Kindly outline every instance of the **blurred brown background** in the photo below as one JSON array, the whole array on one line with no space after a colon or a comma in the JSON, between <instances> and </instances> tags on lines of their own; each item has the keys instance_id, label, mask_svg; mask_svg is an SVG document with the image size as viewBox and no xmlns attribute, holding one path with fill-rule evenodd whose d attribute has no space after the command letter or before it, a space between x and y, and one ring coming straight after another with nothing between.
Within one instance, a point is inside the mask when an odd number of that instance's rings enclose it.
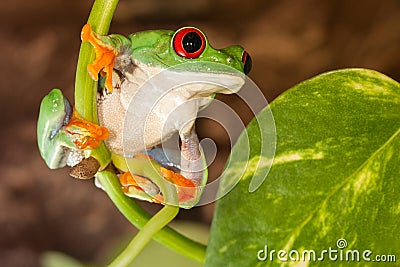
<instances>
[{"instance_id":1,"label":"blurred brown background","mask_svg":"<svg viewBox=\"0 0 400 267\"><path fill-rule=\"evenodd\" d=\"M0 51L1 57L0 74L1 113L0 164L1 169L0 188L0 266L38 266L40 254L45 250L58 250L84 261L101 263L109 252L125 235L131 235L134 229L113 206L105 194L94 187L92 181L78 181L68 177L67 170L49 171L41 159L36 148L36 122L40 100L54 87L62 88L65 94L72 100L76 61L80 43L79 34L90 10L93 1L73 0L69 1L41 0L32 1L15 0L2 2L0 9ZM269 101L297 83L325 71L349 67L362 67L374 69L400 81L400 1L396 0L339 0L331 1L309 0L291 0L269 1L262 0L232 1L225 0L161 1L121 0L111 28L110 32L128 34L136 31L161 28L176 29L184 25L197 26L206 32L213 46L219 48L233 44L242 44L253 57L253 70L249 75L263 91ZM207 224L212 220L212 205L181 212L180 219L191 219ZM203 135L210 131L205 123L199 131ZM235 105L235 98L223 97L228 103ZM226 156L226 146L221 143L221 153ZM212 170L212 176L217 174L219 170ZM155 207L145 204L149 211ZM216 164L221 169L223 161Z\"/></svg>"}]
</instances>

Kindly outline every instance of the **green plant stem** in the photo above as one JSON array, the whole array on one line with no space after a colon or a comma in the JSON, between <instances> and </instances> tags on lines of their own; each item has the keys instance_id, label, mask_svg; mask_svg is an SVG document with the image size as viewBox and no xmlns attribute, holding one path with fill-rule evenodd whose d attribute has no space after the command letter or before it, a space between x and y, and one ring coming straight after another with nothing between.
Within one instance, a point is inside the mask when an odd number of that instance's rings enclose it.
<instances>
[{"instance_id":1,"label":"green plant stem","mask_svg":"<svg viewBox=\"0 0 400 267\"><path fill-rule=\"evenodd\" d=\"M146 212L136 201L131 198L127 197L122 193L118 179L113 172L106 170L98 173L96 176L99 181L110 198L125 217L134 225L139 229L142 229L151 218L151 215ZM180 254L197 261L203 264L205 260L206 246L190 239L182 235L169 227L165 227L154 235L154 239L161 244Z\"/></svg>"},{"instance_id":2,"label":"green plant stem","mask_svg":"<svg viewBox=\"0 0 400 267\"><path fill-rule=\"evenodd\" d=\"M93 62L95 55L94 50L90 44L84 41L81 45L77 67L75 86L75 107L78 113L87 120L98 124L97 113L96 99L97 89L97 83L92 80L87 71L87 65ZM113 15L119 0L96 0L92 8L88 21L94 31L104 36L108 32Z\"/></svg>"},{"instance_id":3,"label":"green plant stem","mask_svg":"<svg viewBox=\"0 0 400 267\"><path fill-rule=\"evenodd\" d=\"M94 123L98 123L96 102L97 84L88 76L87 67L94 59L94 52L90 44L86 43L82 43L78 59L75 86L75 107L78 113L85 119ZM98 173L96 176L99 181L110 198L123 215L134 225L141 230L152 217L145 210L132 199L127 197L122 193L118 179L113 171L105 170ZM182 235L168 227L164 227L154 235L154 239L160 243L179 253L197 261L203 263L205 259L205 253L206 247ZM103 35L107 34L113 14L118 3L118 0L96 0L94 4L88 20L94 31ZM99 148L92 151L96 158L100 159L102 166L106 163L110 155L108 150L103 143Z\"/></svg>"},{"instance_id":4,"label":"green plant stem","mask_svg":"<svg viewBox=\"0 0 400 267\"><path fill-rule=\"evenodd\" d=\"M75 83L75 109L84 119L98 124L97 109L97 83L93 81L93 80L88 73L87 68L88 64L92 63L95 57L94 49L92 47L88 42L83 42L80 49L77 67ZM88 21L94 31L100 34L106 34L109 29L112 17L118 3L118 0L96 0L93 5ZM108 165L111 157L110 153L102 142L99 148L89 151L89 155L92 156L98 160L102 169Z\"/></svg>"},{"instance_id":5,"label":"green plant stem","mask_svg":"<svg viewBox=\"0 0 400 267\"><path fill-rule=\"evenodd\" d=\"M146 223L146 224L136 235L124 250L109 266L112 267L124 267L130 264L135 258L151 240L154 235L176 217L179 211L179 207L166 205Z\"/></svg>"}]
</instances>

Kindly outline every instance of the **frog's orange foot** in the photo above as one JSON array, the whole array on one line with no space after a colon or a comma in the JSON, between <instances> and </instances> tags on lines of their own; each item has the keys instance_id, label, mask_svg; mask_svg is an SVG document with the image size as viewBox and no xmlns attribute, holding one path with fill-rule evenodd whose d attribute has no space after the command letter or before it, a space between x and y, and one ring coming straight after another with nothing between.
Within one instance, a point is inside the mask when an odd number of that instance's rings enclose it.
<instances>
[{"instance_id":1,"label":"frog's orange foot","mask_svg":"<svg viewBox=\"0 0 400 267\"><path fill-rule=\"evenodd\" d=\"M134 197L139 199L146 200L157 203L163 203L163 198L161 195L157 186L147 179L137 175L134 175L129 172L126 172L119 175L119 180L122 187L122 191L129 196L130 195Z\"/></svg>"},{"instance_id":2,"label":"frog's orange foot","mask_svg":"<svg viewBox=\"0 0 400 267\"><path fill-rule=\"evenodd\" d=\"M178 202L181 204L182 203L186 203L192 201L196 198L197 192L197 185L192 181L186 178L182 175L178 173L176 173L161 166L160 170L163 177L175 185L177 189L178 198Z\"/></svg>"},{"instance_id":3,"label":"frog's orange foot","mask_svg":"<svg viewBox=\"0 0 400 267\"><path fill-rule=\"evenodd\" d=\"M158 203L165 204L164 197L161 193L156 185L149 180L143 177L136 175L130 173L130 172L126 172L118 176L122 187L122 190L126 195L148 201ZM175 185L177 190L178 200L179 205L187 203L192 201L196 198L197 192L197 188L196 184L179 174L167 169L161 167L161 173L165 179L171 182Z\"/></svg>"},{"instance_id":4,"label":"frog's orange foot","mask_svg":"<svg viewBox=\"0 0 400 267\"><path fill-rule=\"evenodd\" d=\"M107 128L97 125L91 122L85 120L79 116L79 115L74 108L74 111L70 121L63 127L66 131L71 137L74 143L77 148L82 150L87 149L94 149L98 147L102 141L109 137L109 132Z\"/></svg>"},{"instance_id":5,"label":"frog's orange foot","mask_svg":"<svg viewBox=\"0 0 400 267\"><path fill-rule=\"evenodd\" d=\"M85 24L81 32L81 38L83 42L87 41L87 42L91 43L94 48L96 57L94 62L88 65L87 68L90 75L93 80L97 81L99 73L103 76L106 75L105 86L109 92L112 92L112 73L117 53L115 48L106 44L100 40L92 30L90 24Z\"/></svg>"}]
</instances>

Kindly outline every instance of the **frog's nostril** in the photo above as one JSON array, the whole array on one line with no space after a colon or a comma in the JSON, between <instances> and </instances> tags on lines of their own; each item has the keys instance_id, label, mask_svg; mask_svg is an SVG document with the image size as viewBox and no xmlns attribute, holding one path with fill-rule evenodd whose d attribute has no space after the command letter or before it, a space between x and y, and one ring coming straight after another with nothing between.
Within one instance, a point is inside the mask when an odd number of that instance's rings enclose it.
<instances>
[{"instance_id":1,"label":"frog's nostril","mask_svg":"<svg viewBox=\"0 0 400 267\"><path fill-rule=\"evenodd\" d=\"M250 54L249 54L245 51L244 50L242 57L242 61L244 64L244 68L243 70L246 75L251 71L252 65L252 60L250 56Z\"/></svg>"}]
</instances>

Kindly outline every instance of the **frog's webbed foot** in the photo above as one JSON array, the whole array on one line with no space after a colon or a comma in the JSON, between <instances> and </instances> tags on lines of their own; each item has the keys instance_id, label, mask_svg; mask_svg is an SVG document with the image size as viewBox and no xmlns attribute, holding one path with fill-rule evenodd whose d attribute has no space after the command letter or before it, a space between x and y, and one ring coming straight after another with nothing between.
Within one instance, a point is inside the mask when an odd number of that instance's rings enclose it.
<instances>
[{"instance_id":1,"label":"frog's webbed foot","mask_svg":"<svg viewBox=\"0 0 400 267\"><path fill-rule=\"evenodd\" d=\"M94 149L100 146L101 141L106 140L109 136L109 131L104 127L85 120L79 116L75 109L70 121L64 127L65 130L69 135L72 141L78 149L82 150L89 149Z\"/></svg>"},{"instance_id":2,"label":"frog's webbed foot","mask_svg":"<svg viewBox=\"0 0 400 267\"><path fill-rule=\"evenodd\" d=\"M79 116L75 109L70 120L62 129L71 144L72 141L73 147L69 154L68 160L72 158L73 162L67 165L71 166L69 175L78 179L92 179L100 167L99 161L93 157L84 158L83 155L83 150L92 150L98 148L103 140L107 139L109 136L109 132L106 128L85 120ZM74 160L74 156L78 154L78 159ZM83 158L79 158L81 154Z\"/></svg>"},{"instance_id":3,"label":"frog's webbed foot","mask_svg":"<svg viewBox=\"0 0 400 267\"><path fill-rule=\"evenodd\" d=\"M181 205L196 200L197 196L197 184L195 183L191 180L178 173L176 173L170 170L163 167L160 168L163 177L168 181L172 183L176 186L177 190L178 203Z\"/></svg>"},{"instance_id":4,"label":"frog's webbed foot","mask_svg":"<svg viewBox=\"0 0 400 267\"><path fill-rule=\"evenodd\" d=\"M113 89L112 82L112 73L116 58L117 52L115 48L111 46L106 44L98 38L98 37L92 30L90 24L86 24L82 29L81 34L81 38L83 42L87 41L93 45L95 52L96 56L95 61L87 66L88 71L92 79L96 81L98 80L98 74L106 75L105 86L110 93Z\"/></svg>"},{"instance_id":5,"label":"frog's webbed foot","mask_svg":"<svg viewBox=\"0 0 400 267\"><path fill-rule=\"evenodd\" d=\"M133 174L130 172L125 172L119 175L119 180L122 187L122 191L127 195L135 198L152 202L157 203L163 203L163 198L158 187L148 179L138 175Z\"/></svg>"},{"instance_id":6,"label":"frog's webbed foot","mask_svg":"<svg viewBox=\"0 0 400 267\"><path fill-rule=\"evenodd\" d=\"M127 172L120 174L119 179L122 187L122 191L127 195L136 198L156 203L166 204L164 200L166 199L162 194L159 187L149 179L139 175L133 174L130 172ZM170 182L175 185L177 193L178 203L183 206L187 203L195 200L197 195L197 189L196 184L179 174L165 168L161 167L160 169L161 173L165 180Z\"/></svg>"},{"instance_id":7,"label":"frog's webbed foot","mask_svg":"<svg viewBox=\"0 0 400 267\"><path fill-rule=\"evenodd\" d=\"M122 191L128 196L151 202L174 205L177 204L181 207L189 208L195 205L201 192L202 188L196 181L193 181L179 173L179 162L170 161L170 159L177 159L180 157L176 154L170 154L176 151L168 151L168 157L163 149L156 148L146 152L146 154L138 154L131 158L124 158L124 162L121 162L122 157L114 156L113 161L117 168L125 172L118 177L122 186ZM172 203L167 202L170 196L166 196L168 190L164 185L164 192L160 183L170 183L174 186L171 189L176 192L177 203ZM173 192L169 190L169 195Z\"/></svg>"}]
</instances>

